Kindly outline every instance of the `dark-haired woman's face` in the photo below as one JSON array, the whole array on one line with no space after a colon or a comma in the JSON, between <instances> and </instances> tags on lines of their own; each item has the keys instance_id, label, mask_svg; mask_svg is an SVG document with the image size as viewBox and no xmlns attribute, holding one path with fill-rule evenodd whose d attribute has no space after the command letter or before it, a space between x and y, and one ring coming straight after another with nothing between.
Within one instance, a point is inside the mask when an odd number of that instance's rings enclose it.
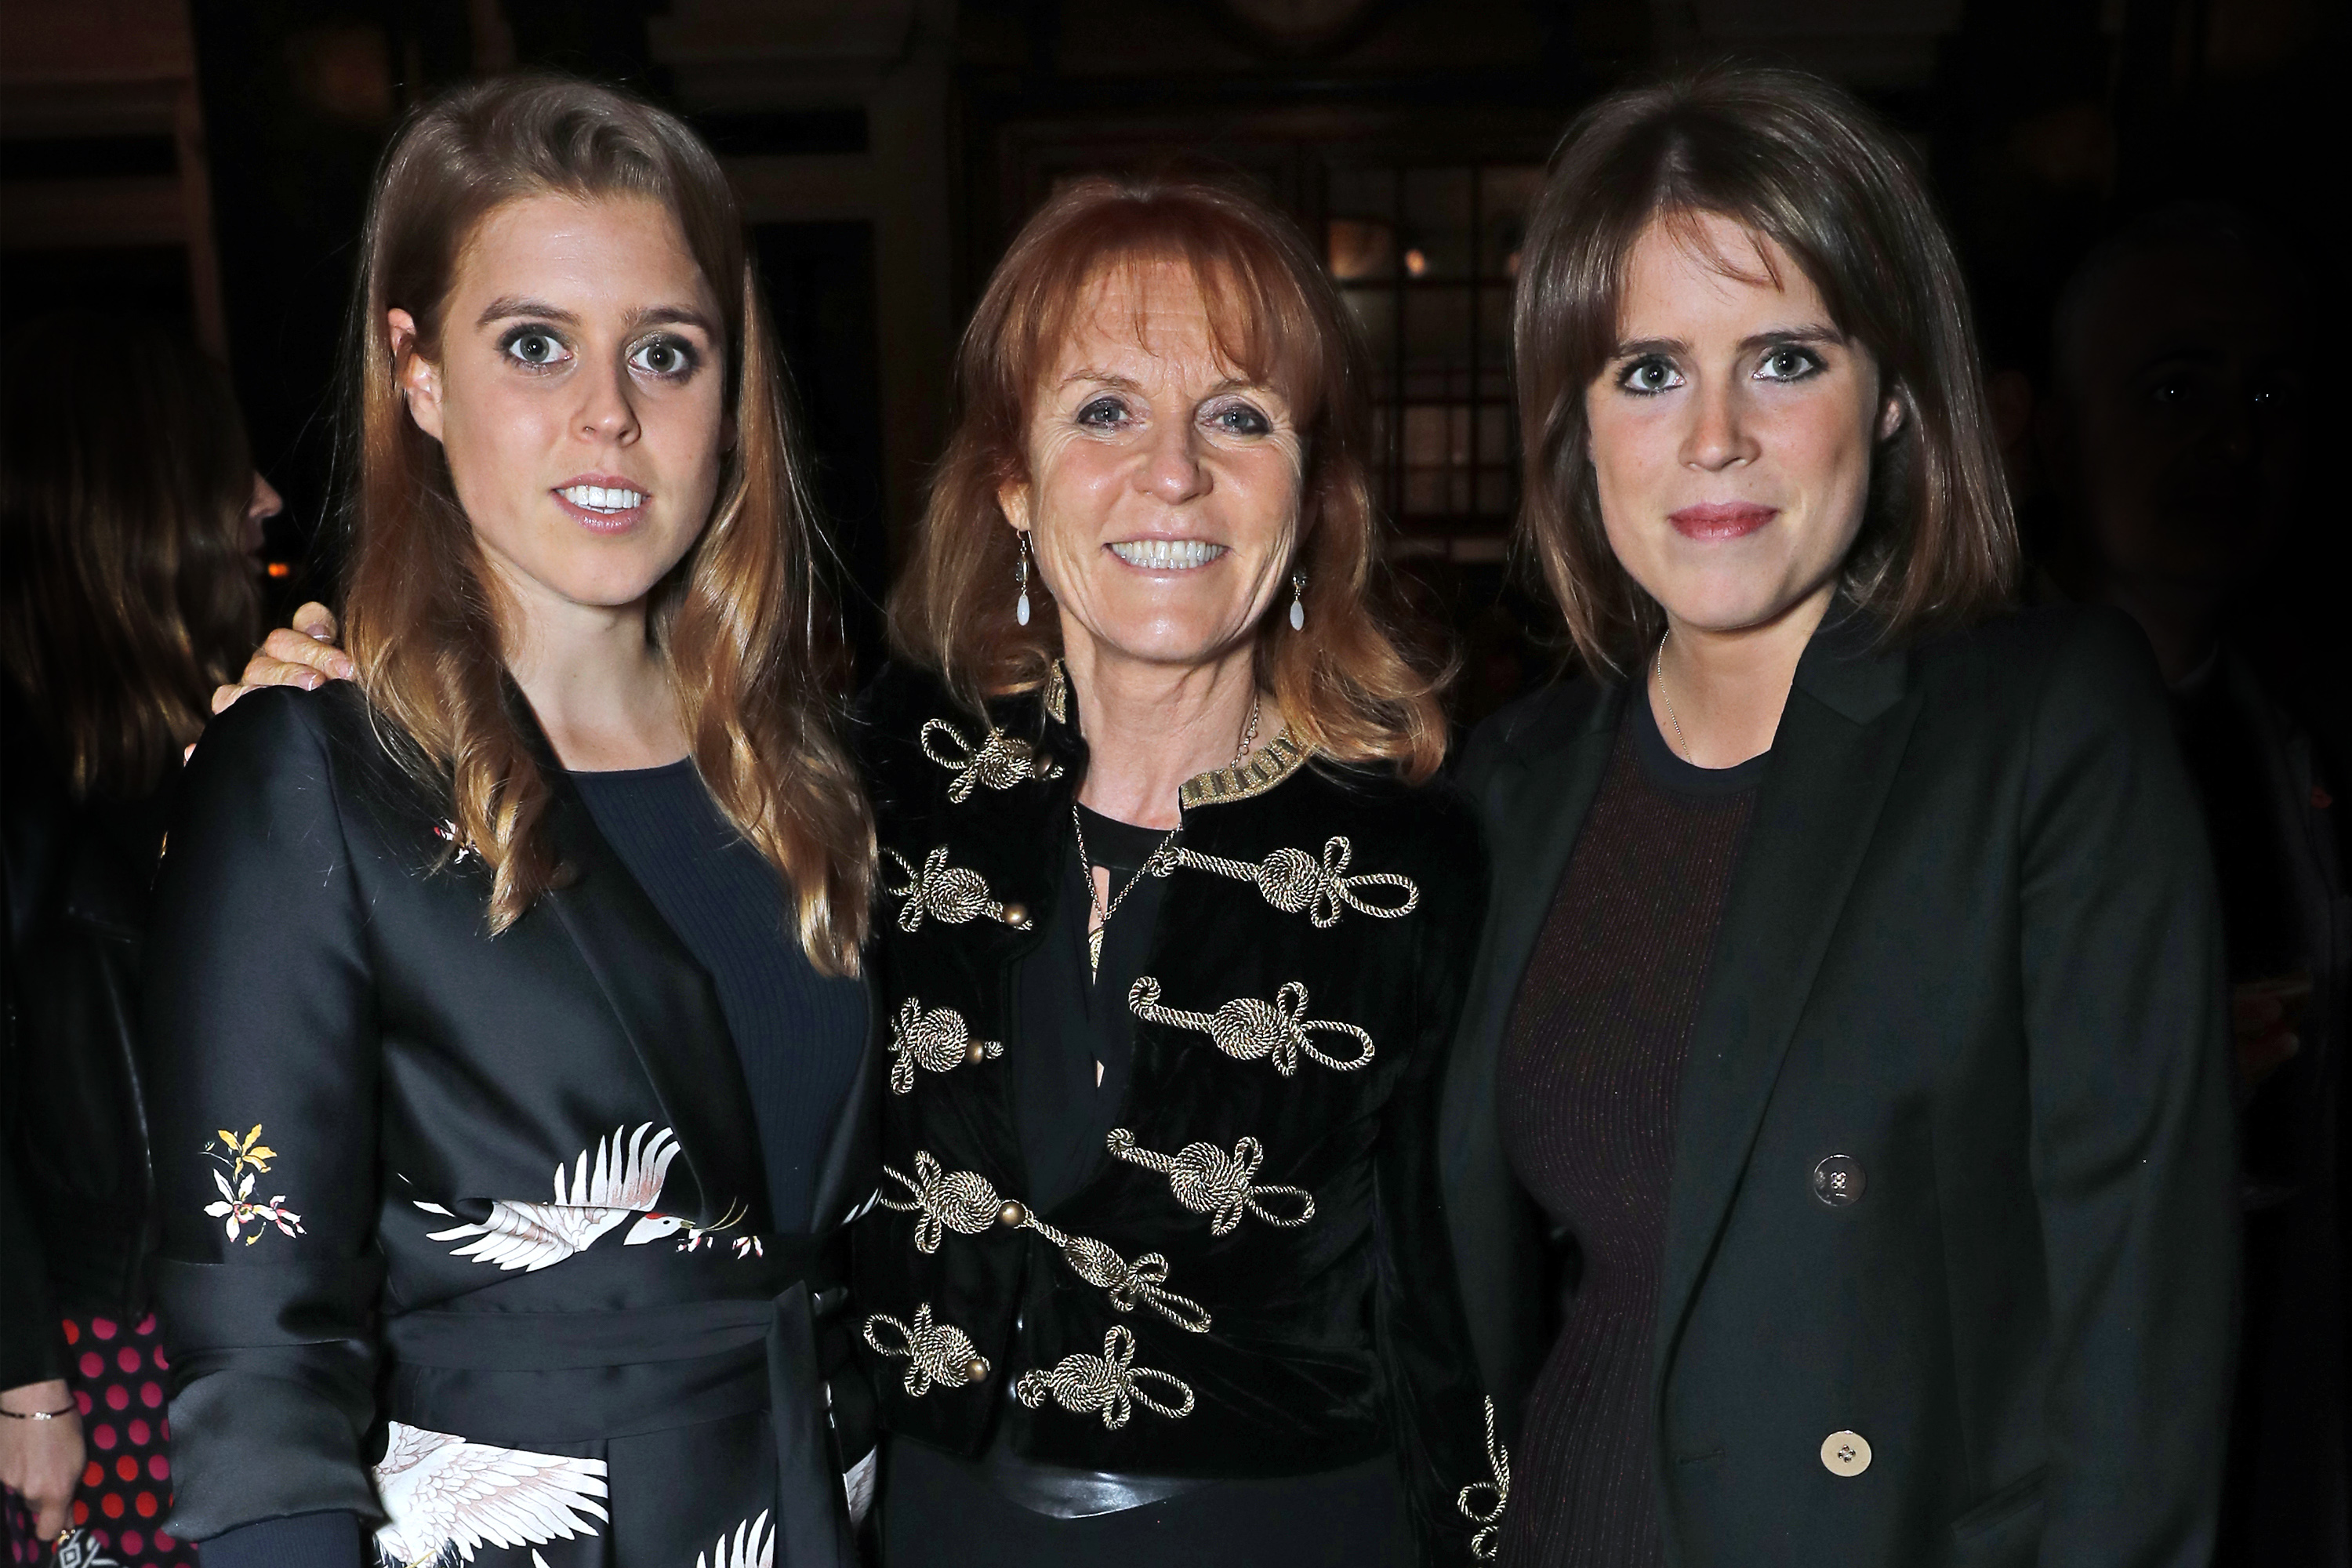
<instances>
[{"instance_id":1,"label":"dark-haired woman's face","mask_svg":"<svg viewBox=\"0 0 2352 1568\"><path fill-rule=\"evenodd\" d=\"M1679 628L1727 633L1775 623L1793 613L1821 614L1864 521L1874 445L1899 426L1900 405L1883 394L1873 358L1840 333L1816 288L1779 246L1727 218L1700 214L1676 225L1653 223L1630 257L1617 350L1586 392L1591 456L1603 528L1617 559Z\"/></svg>"},{"instance_id":2,"label":"dark-haired woman's face","mask_svg":"<svg viewBox=\"0 0 2352 1568\"><path fill-rule=\"evenodd\" d=\"M527 616L637 605L695 542L711 513L721 468L727 359L721 310L671 213L645 198L575 199L548 194L509 201L481 220L462 253L444 310L437 362L410 358L403 374L412 417L444 447L457 497L499 579ZM405 310L390 311L396 348L415 329Z\"/></svg>"}]
</instances>

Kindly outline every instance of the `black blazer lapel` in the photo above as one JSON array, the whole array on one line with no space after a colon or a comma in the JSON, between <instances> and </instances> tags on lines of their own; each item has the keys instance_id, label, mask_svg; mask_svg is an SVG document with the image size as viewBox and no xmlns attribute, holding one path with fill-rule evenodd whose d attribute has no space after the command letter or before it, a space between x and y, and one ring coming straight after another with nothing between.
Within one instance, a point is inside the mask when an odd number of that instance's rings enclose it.
<instances>
[{"instance_id":1,"label":"black blazer lapel","mask_svg":"<svg viewBox=\"0 0 2352 1568\"><path fill-rule=\"evenodd\" d=\"M1917 708L1916 693L1906 694L1907 658L1870 649L1871 626L1851 616L1817 632L1802 659L1775 741L1743 860L1736 875L1693 1033L1682 1086L1663 1261L1654 1372L1660 1392L1702 1273L1735 1194L1784 1056L1901 760Z\"/></svg>"},{"instance_id":2,"label":"black blazer lapel","mask_svg":"<svg viewBox=\"0 0 2352 1568\"><path fill-rule=\"evenodd\" d=\"M1538 1327L1545 1312L1541 1260L1529 1255L1521 1228L1508 1217L1527 1205L1500 1145L1496 1110L1499 1055L1517 994L1583 822L1605 773L1627 689L1584 681L1557 693L1556 705L1479 776L1467 779L1484 820L1494 872L1486 924L1453 1054L1447 1065L1441 1117L1441 1183L1449 1212L1456 1264L1483 1381L1502 1403L1505 1430L1516 1430L1517 1404L1543 1353Z\"/></svg>"},{"instance_id":3,"label":"black blazer lapel","mask_svg":"<svg viewBox=\"0 0 2352 1568\"><path fill-rule=\"evenodd\" d=\"M882 1080L880 1031L885 1026L883 1011L868 979L868 1031L858 1069L844 1100L815 1180L814 1201L801 1228L820 1235L845 1221L877 1188L878 1152L878 1095ZM780 1226L788 1216L779 1216Z\"/></svg>"},{"instance_id":4,"label":"black blazer lapel","mask_svg":"<svg viewBox=\"0 0 2352 1568\"><path fill-rule=\"evenodd\" d=\"M552 789L547 825L564 871L541 900L572 938L606 999L680 1147L663 1188L664 1207L701 1226L725 1223L730 1205L750 1205L740 1227L765 1231L774 1228L761 1151L740 1063L713 984L599 832L519 689L508 684L508 700Z\"/></svg>"}]
</instances>

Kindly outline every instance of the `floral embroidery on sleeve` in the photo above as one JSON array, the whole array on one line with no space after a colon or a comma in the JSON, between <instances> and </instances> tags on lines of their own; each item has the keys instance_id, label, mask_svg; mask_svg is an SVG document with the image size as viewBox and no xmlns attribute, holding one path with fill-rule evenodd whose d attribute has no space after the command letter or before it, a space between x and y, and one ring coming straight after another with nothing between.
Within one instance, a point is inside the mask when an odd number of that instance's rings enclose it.
<instances>
[{"instance_id":1,"label":"floral embroidery on sleeve","mask_svg":"<svg viewBox=\"0 0 2352 1568\"><path fill-rule=\"evenodd\" d=\"M207 1142L204 1152L221 1167L211 1174L221 1197L203 1210L207 1215L224 1220L226 1237L251 1245L257 1243L272 1225L289 1237L306 1235L299 1215L287 1208L285 1194L271 1195L265 1203L252 1197L257 1173L267 1173L278 1152L259 1142L263 1126L257 1122L242 1138L227 1130L218 1130L216 1140ZM243 1234L247 1225L255 1226L252 1235Z\"/></svg>"}]
</instances>

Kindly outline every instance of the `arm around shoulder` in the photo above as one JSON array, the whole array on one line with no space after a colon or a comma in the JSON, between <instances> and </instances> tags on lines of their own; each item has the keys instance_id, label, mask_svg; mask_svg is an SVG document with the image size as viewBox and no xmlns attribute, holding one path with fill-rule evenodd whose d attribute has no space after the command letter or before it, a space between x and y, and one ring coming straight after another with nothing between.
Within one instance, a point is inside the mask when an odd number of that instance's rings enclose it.
<instances>
[{"instance_id":1,"label":"arm around shoulder","mask_svg":"<svg viewBox=\"0 0 2352 1568\"><path fill-rule=\"evenodd\" d=\"M377 1034L366 928L339 798L330 704L355 700L350 694L271 690L252 695L215 722L189 764L159 879L146 959L145 1047L153 1084L152 1134L162 1239L154 1277L177 1387L172 1404L176 1533L200 1540L261 1520L331 1510L381 1517L360 1446L372 1419L375 1346L372 1323L381 1275L373 1237L377 1205Z\"/></svg>"}]
</instances>

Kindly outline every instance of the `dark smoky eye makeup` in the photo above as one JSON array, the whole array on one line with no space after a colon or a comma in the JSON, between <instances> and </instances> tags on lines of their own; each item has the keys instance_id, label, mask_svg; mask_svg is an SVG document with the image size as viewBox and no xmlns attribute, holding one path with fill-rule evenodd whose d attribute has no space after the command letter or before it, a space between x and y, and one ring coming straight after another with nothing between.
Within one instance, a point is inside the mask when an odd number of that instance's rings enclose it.
<instances>
[{"instance_id":1,"label":"dark smoky eye makeup","mask_svg":"<svg viewBox=\"0 0 2352 1568\"><path fill-rule=\"evenodd\" d=\"M1637 395L1651 395L1668 390L1680 384L1681 377L1673 362L1662 354L1647 353L1636 356L1620 366L1612 380L1620 389Z\"/></svg>"},{"instance_id":2,"label":"dark smoky eye makeup","mask_svg":"<svg viewBox=\"0 0 2352 1568\"><path fill-rule=\"evenodd\" d=\"M642 342L630 354L630 363L650 374L667 379L683 379L692 374L701 364L703 357L700 348L688 339L674 334L664 334Z\"/></svg>"},{"instance_id":3,"label":"dark smoky eye makeup","mask_svg":"<svg viewBox=\"0 0 2352 1568\"><path fill-rule=\"evenodd\" d=\"M1811 347L1791 342L1767 346L1759 356L1757 374L1761 379L1790 382L1803 380L1825 369L1828 362L1821 353Z\"/></svg>"},{"instance_id":4,"label":"dark smoky eye makeup","mask_svg":"<svg viewBox=\"0 0 2352 1568\"><path fill-rule=\"evenodd\" d=\"M525 322L509 327L499 338L499 348L502 353L528 368L545 368L558 363L567 354L568 348L559 331L545 324Z\"/></svg>"}]
</instances>

